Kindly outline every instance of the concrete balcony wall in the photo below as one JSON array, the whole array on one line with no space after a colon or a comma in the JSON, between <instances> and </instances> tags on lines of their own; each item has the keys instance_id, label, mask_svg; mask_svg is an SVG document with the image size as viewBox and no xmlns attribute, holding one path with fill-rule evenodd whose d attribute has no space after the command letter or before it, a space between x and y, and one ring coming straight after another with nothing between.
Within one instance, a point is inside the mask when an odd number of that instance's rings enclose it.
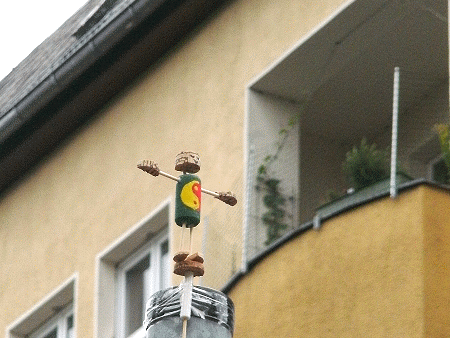
<instances>
[{"instance_id":1,"label":"concrete balcony wall","mask_svg":"<svg viewBox=\"0 0 450 338\"><path fill-rule=\"evenodd\" d=\"M251 270L236 283L229 293L236 306L236 328L234 337L441 337L450 335L450 271L446 267L450 254L450 193L434 186L420 184L403 191L395 200L385 197L338 215L326 221L319 231L309 230L294 237L256 263Z\"/></svg>"}]
</instances>

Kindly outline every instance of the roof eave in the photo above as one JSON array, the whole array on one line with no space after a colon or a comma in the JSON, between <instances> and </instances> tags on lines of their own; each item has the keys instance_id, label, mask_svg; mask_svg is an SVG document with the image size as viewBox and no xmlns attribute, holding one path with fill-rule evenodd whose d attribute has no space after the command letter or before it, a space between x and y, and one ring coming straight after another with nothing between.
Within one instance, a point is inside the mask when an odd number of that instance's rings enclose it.
<instances>
[{"instance_id":1,"label":"roof eave","mask_svg":"<svg viewBox=\"0 0 450 338\"><path fill-rule=\"evenodd\" d=\"M225 2L225 0L208 1L204 0L136 0L105 27L88 38L68 57L45 78L38 84L0 120L0 192L4 191L54 148L74 130L84 123L92 116L110 99L187 35L191 30Z\"/></svg>"}]
</instances>

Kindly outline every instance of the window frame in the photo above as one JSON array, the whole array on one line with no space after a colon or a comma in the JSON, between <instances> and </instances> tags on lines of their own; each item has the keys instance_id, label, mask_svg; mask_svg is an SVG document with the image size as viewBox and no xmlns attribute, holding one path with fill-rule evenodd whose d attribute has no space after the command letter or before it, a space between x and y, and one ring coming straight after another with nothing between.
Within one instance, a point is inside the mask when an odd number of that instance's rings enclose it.
<instances>
[{"instance_id":1,"label":"window frame","mask_svg":"<svg viewBox=\"0 0 450 338\"><path fill-rule=\"evenodd\" d=\"M146 291L144 289L144 297L148 299L153 293L170 285L170 274L166 274L166 280L161 282L161 257L162 259L161 248L165 242L169 242L167 229L163 229L163 230L128 257L117 265L116 270L116 328L117 336L125 338L145 338L145 332L143 327L128 335L125 334L125 324L126 320L125 304L127 303L126 294L126 274L142 260L146 256L150 256L150 289ZM144 307L146 302L144 299Z\"/></svg>"},{"instance_id":2,"label":"window frame","mask_svg":"<svg viewBox=\"0 0 450 338\"><path fill-rule=\"evenodd\" d=\"M70 311L73 316L73 336L77 338L77 328L76 330L77 320L76 316L77 310L77 299L78 273L75 273L59 286L46 296L39 302L6 328L6 338L35 338L41 329L44 332L47 327L51 331L47 325L51 326L53 321L66 311ZM60 309L60 311L55 312L55 309Z\"/></svg>"},{"instance_id":3,"label":"window frame","mask_svg":"<svg viewBox=\"0 0 450 338\"><path fill-rule=\"evenodd\" d=\"M94 337L100 338L107 337L123 338L118 334L117 323L121 320L117 314L117 290L118 288L116 274L117 268L121 262L124 262L148 242L156 238L165 228L167 236L169 256L172 251L173 235L169 225L174 223L174 215L173 196L170 196L156 207L155 209L120 236L97 255L96 260L94 304ZM172 261L168 259L168 271L170 271ZM171 282L171 274L168 272L168 278Z\"/></svg>"},{"instance_id":4,"label":"window frame","mask_svg":"<svg viewBox=\"0 0 450 338\"><path fill-rule=\"evenodd\" d=\"M66 335L67 331L67 321L70 316L74 317L73 304L71 303L61 310L40 327L36 330L28 335L27 334L27 338L43 338L56 328L57 330L57 338L71 338Z\"/></svg>"}]
</instances>

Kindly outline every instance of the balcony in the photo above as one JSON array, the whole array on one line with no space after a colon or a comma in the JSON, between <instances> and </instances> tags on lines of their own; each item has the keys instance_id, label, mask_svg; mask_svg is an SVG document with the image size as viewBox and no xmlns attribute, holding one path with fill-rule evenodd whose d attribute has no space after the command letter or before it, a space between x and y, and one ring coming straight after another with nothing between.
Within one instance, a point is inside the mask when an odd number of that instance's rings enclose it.
<instances>
[{"instance_id":1,"label":"balcony","mask_svg":"<svg viewBox=\"0 0 450 338\"><path fill-rule=\"evenodd\" d=\"M400 167L414 180L435 180L439 169L440 149L437 135L433 129L434 125L449 122L448 47L447 1L380 1L359 0L352 2L337 12L251 83L247 89L248 106L247 179L247 210L244 260L249 261L265 249L268 243L264 215L268 212L264 195L258 187L258 173L262 166L277 184L278 192L285 198L284 207L283 232L293 231L301 225L311 221L317 216L317 208L327 202L328 192L332 190L342 195L350 187L342 171L342 164L348 151L365 139L383 149L390 149L392 137L393 74L395 66L400 68L399 118L397 155Z\"/></svg>"},{"instance_id":2,"label":"balcony","mask_svg":"<svg viewBox=\"0 0 450 338\"><path fill-rule=\"evenodd\" d=\"M450 256L450 189L421 179L400 185L398 198L392 199L387 195L376 198L344 211L324 220L319 231L312 230L313 224L309 222L285 235L249 261L247 273L239 275L227 285L225 289L236 305L236 322L235 337L244 337L249 332L258 337L428 337L448 336L450 332L450 271L447 267Z\"/></svg>"}]
</instances>

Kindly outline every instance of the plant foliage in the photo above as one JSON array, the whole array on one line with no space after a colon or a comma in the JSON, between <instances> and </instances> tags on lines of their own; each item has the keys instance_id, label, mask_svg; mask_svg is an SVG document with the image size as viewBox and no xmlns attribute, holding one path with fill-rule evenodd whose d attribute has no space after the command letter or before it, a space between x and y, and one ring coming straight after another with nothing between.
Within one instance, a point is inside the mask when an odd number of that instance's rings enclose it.
<instances>
[{"instance_id":1,"label":"plant foliage","mask_svg":"<svg viewBox=\"0 0 450 338\"><path fill-rule=\"evenodd\" d=\"M440 144L441 147L442 157L447 168L448 172L448 176L450 177L450 126L447 124L440 124L435 126L435 127L437 131Z\"/></svg>"},{"instance_id":2,"label":"plant foliage","mask_svg":"<svg viewBox=\"0 0 450 338\"><path fill-rule=\"evenodd\" d=\"M284 221L286 214L284 207L286 203L287 199L282 193L279 186L280 180L267 177L258 176L258 180L262 188L265 192L263 199L263 204L269 210L262 214L262 220L267 229L266 233L267 237L265 242L266 246L270 244L281 236L282 232L289 226Z\"/></svg>"},{"instance_id":3,"label":"plant foliage","mask_svg":"<svg viewBox=\"0 0 450 338\"><path fill-rule=\"evenodd\" d=\"M389 177L388 155L386 151L377 149L376 144L367 145L367 140L363 138L359 147L353 147L353 149L346 154L346 158L343 164L343 171L348 177L350 182L357 191Z\"/></svg>"},{"instance_id":4,"label":"plant foliage","mask_svg":"<svg viewBox=\"0 0 450 338\"><path fill-rule=\"evenodd\" d=\"M263 205L267 208L267 212L263 213L261 218L263 223L266 227L266 237L265 246L270 244L281 236L288 226L285 222L286 217L293 217L285 211L285 205L287 201L293 201L294 197L284 195L279 185L281 181L273 177L270 167L278 160L279 156L287 141L291 131L298 121L299 115L297 115L290 119L286 128L282 128L279 132L280 139L276 144L277 148L274 154L265 156L262 164L258 168L256 189L265 193L263 197Z\"/></svg>"}]
</instances>

